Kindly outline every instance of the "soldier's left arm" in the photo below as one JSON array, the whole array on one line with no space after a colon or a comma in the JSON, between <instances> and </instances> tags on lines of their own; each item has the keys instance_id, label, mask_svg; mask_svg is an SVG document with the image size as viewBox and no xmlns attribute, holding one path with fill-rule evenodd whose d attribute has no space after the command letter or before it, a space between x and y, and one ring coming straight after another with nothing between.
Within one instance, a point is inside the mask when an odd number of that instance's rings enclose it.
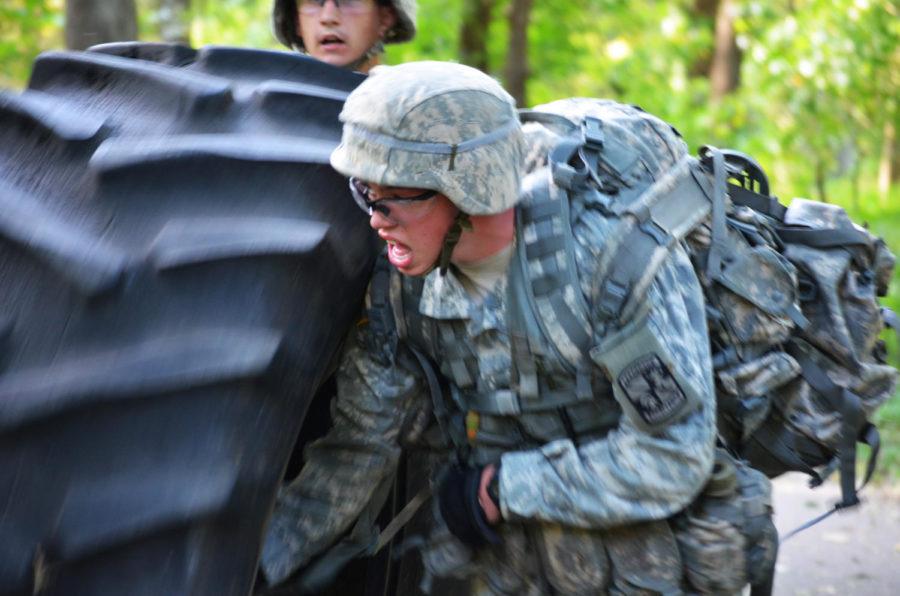
<instances>
[{"instance_id":1,"label":"soldier's left arm","mask_svg":"<svg viewBox=\"0 0 900 596\"><path fill-rule=\"evenodd\" d=\"M712 468L715 437L715 400L702 290L685 252L675 249L660 270L648 294L645 314L618 330L592 352L592 359L608 373L623 414L618 427L602 439L577 445L568 439L551 442L539 450L506 453L502 459L499 488L502 514L505 519L533 519L591 528L600 528L646 520L666 518L687 506L704 486Z\"/></svg>"}]
</instances>

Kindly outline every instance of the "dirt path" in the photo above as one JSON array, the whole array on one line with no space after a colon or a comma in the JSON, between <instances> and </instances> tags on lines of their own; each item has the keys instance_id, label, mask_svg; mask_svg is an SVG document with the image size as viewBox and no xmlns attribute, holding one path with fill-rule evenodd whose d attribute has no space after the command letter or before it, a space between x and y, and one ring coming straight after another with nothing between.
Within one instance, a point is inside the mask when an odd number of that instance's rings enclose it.
<instances>
[{"instance_id":1,"label":"dirt path","mask_svg":"<svg viewBox=\"0 0 900 596\"><path fill-rule=\"evenodd\" d=\"M776 570L775 596L829 594L875 596L894 596L900 594L900 487L868 488L863 491L864 504L860 507L836 514L790 539L782 545ZM792 474L776 479L773 484L777 528L782 535L830 508L839 498L839 488L833 481L813 491L807 487L805 476Z\"/></svg>"}]
</instances>

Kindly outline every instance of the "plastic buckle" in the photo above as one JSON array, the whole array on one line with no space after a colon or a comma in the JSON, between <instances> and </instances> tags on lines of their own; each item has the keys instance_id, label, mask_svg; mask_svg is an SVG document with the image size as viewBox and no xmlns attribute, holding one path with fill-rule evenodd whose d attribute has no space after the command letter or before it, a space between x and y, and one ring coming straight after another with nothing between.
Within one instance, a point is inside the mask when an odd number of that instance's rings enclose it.
<instances>
[{"instance_id":1,"label":"plastic buckle","mask_svg":"<svg viewBox=\"0 0 900 596\"><path fill-rule=\"evenodd\" d=\"M607 280L601 289L598 304L601 313L608 318L618 317L627 296L627 288L624 286L612 280Z\"/></svg>"},{"instance_id":2,"label":"plastic buckle","mask_svg":"<svg viewBox=\"0 0 900 596\"><path fill-rule=\"evenodd\" d=\"M568 190L572 189L578 173L573 167L567 164L553 161L551 161L551 170L553 181L559 187Z\"/></svg>"},{"instance_id":3,"label":"plastic buckle","mask_svg":"<svg viewBox=\"0 0 900 596\"><path fill-rule=\"evenodd\" d=\"M583 125L583 132L585 145L589 150L600 151L604 148L605 138L602 126L602 121L593 117L585 117Z\"/></svg>"}]
</instances>

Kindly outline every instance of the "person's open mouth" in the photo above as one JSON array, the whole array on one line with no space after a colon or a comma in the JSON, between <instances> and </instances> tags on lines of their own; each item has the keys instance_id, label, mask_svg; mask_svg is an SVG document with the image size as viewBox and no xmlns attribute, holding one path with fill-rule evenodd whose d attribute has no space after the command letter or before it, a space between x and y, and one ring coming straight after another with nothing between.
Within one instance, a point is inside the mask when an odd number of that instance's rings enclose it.
<instances>
[{"instance_id":1,"label":"person's open mouth","mask_svg":"<svg viewBox=\"0 0 900 596\"><path fill-rule=\"evenodd\" d=\"M412 258L412 250L406 246L393 241L388 241L388 257L391 264L399 269L407 268L411 264Z\"/></svg>"},{"instance_id":2,"label":"person's open mouth","mask_svg":"<svg viewBox=\"0 0 900 596\"><path fill-rule=\"evenodd\" d=\"M327 34L329 35L322 36L319 41L319 45L324 48L329 49L336 49L342 47L346 45L344 41L340 36L333 34Z\"/></svg>"}]
</instances>

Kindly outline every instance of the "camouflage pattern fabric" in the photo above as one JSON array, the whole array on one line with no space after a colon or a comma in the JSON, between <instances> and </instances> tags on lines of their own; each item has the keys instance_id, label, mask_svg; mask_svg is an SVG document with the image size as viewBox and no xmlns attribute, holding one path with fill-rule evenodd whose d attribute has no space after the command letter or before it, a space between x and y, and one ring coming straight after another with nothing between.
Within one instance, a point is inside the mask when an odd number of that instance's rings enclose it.
<instances>
[{"instance_id":1,"label":"camouflage pattern fabric","mask_svg":"<svg viewBox=\"0 0 900 596\"><path fill-rule=\"evenodd\" d=\"M627 105L610 100L577 97L564 99L536 106L530 111L545 114L552 114L563 117L566 121L553 122L547 121L525 123L523 130L526 137L527 150L525 162L525 172L530 173L547 164L549 151L588 116L603 120L605 129L618 140L630 145L642 156L655 165L648 168L650 176L655 176L672 168L686 154L687 146L675 129L667 123L635 106Z\"/></svg>"},{"instance_id":2,"label":"camouflage pattern fabric","mask_svg":"<svg viewBox=\"0 0 900 596\"><path fill-rule=\"evenodd\" d=\"M338 397L332 404L333 427L327 436L309 445L305 453L307 463L293 482L282 490L264 543L261 565L270 582L282 581L316 554L324 550L351 526L371 497L376 487L395 471L400 455L399 437L405 425L413 424L420 409L427 405L419 378L381 358L382 350L376 347L366 326L349 337L338 374Z\"/></svg>"},{"instance_id":3,"label":"camouflage pattern fabric","mask_svg":"<svg viewBox=\"0 0 900 596\"><path fill-rule=\"evenodd\" d=\"M671 359L702 396L702 408L655 435L642 433L624 417L621 426L604 439L578 445L563 437L542 447L503 454L500 483L503 545L474 554L438 527L423 557L432 574L443 575L464 572L479 579L474 593L510 593L506 590L546 593L544 581L551 581L559 593L581 594L608 586L617 575L591 563L572 567L571 560L606 560L605 529L665 518L685 507L700 491L711 468L714 436L714 411L709 360L699 287L684 253L679 251L664 269L651 293L653 327L673 350ZM368 327L361 327L351 341L340 370L338 397L334 407L336 425L329 435L309 448L303 473L281 495L263 553L263 568L271 581L282 579L345 532L366 503L374 486L395 470L403 428L428 402L420 372L403 359L389 363ZM480 302L471 299L452 272L443 278L433 271L426 279L417 311L443 325L462 321L479 357L480 382L485 388L504 382L510 367L509 339L505 336L502 291ZM660 556L658 573L666 577L665 562L676 564L670 555Z\"/></svg>"},{"instance_id":4,"label":"camouflage pattern fabric","mask_svg":"<svg viewBox=\"0 0 900 596\"><path fill-rule=\"evenodd\" d=\"M512 207L517 200L524 152L524 140L513 100L497 82L475 69L461 65L435 62L418 62L394 66L380 66L372 70L369 77L350 95L340 116L344 126L342 141L331 157L332 166L342 174L383 185L439 190L465 213L472 215L499 213ZM487 141L468 150L465 144Z\"/></svg>"},{"instance_id":5,"label":"camouflage pattern fabric","mask_svg":"<svg viewBox=\"0 0 900 596\"><path fill-rule=\"evenodd\" d=\"M423 279L402 278L404 318L422 320L429 333L407 339L432 359L451 388L451 434L465 436L464 415L486 400L506 395L513 410L492 417L524 431L523 440L502 449L486 446L480 427L464 457L472 464L500 460L501 545L473 551L451 536L435 508L433 526L421 555L428 576L468 578L474 594L678 593L683 569L677 543L666 520L692 502L704 486L712 468L715 436L715 404L702 290L685 251L677 246L660 268L648 292L640 329L657 337L654 354L696 405L658 428L640 428L627 416L604 435L574 435L562 425L546 424L557 416L556 410L514 411L518 398L511 389L514 364L507 309L508 275L484 296L468 294L458 272L431 272ZM510 97L485 75L463 66L425 63L396 66L370 77L349 97L342 116L345 126L342 144L332 155L332 165L342 173L382 184L439 190L471 215L499 213L516 204L525 146ZM262 568L271 583L284 579L337 539L364 509L376 487L395 472L403 438L432 404L422 373L401 342L396 355L384 347L399 344L396 328L381 337L371 324L355 328L341 361L332 431L307 449L304 471L280 495L262 554ZM591 302L592 282L613 224L597 210L579 210L573 224L577 269L584 301ZM684 151L683 145L658 155L662 136L652 127L634 131L648 153L647 170L656 178ZM575 375L546 353L537 373L541 386L575 387ZM623 320L621 328L597 317L588 323L596 345L631 328ZM384 320L385 299L369 294L368 321ZM592 368L596 391L611 391L598 366ZM593 407L618 408L610 395L597 395ZM491 141L457 154L455 148L480 137ZM632 390L652 392L651 385L633 385ZM450 155L437 147L454 147ZM462 369L458 355L467 355Z\"/></svg>"},{"instance_id":6,"label":"camouflage pattern fabric","mask_svg":"<svg viewBox=\"0 0 900 596\"><path fill-rule=\"evenodd\" d=\"M688 258L679 249L662 270L648 296L648 325L669 351L665 356L700 396L701 407L678 424L672 424L657 435L642 433L629 418L623 417L619 427L604 439L576 446L568 439L554 441L538 450L503 455L501 473L501 504L506 518L538 519L587 528L607 527L630 522L665 518L684 507L699 491L711 466L714 431L713 390L701 295ZM591 242L582 242L578 247L588 252ZM588 266L590 261L584 257L578 261ZM595 227L602 227L598 216Z\"/></svg>"}]
</instances>

